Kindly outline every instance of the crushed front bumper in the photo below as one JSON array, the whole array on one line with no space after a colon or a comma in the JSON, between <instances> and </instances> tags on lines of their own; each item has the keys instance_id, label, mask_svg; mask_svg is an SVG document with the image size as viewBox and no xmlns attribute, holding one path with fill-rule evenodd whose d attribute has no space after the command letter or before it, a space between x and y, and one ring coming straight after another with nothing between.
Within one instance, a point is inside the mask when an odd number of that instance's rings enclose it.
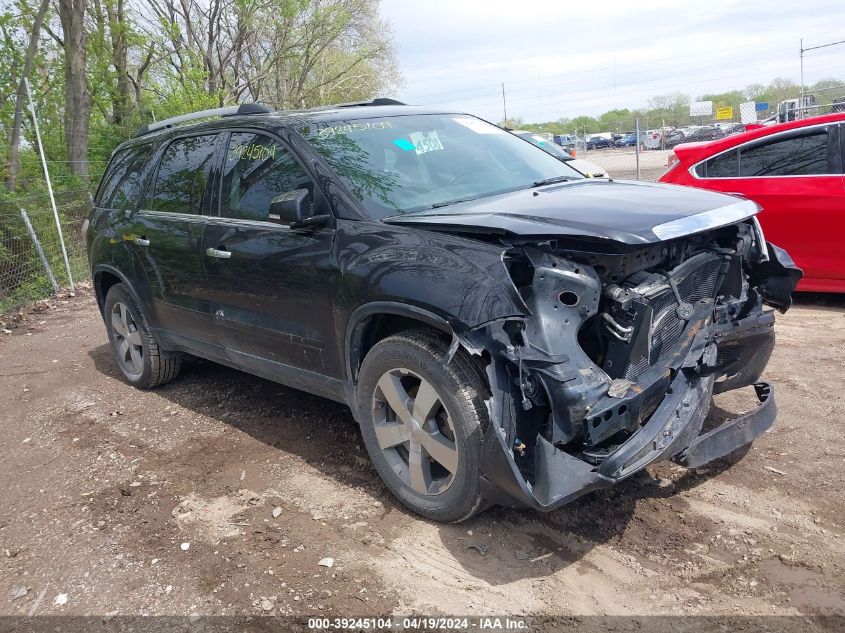
<instances>
[{"instance_id":1,"label":"crushed front bumper","mask_svg":"<svg viewBox=\"0 0 845 633\"><path fill-rule=\"evenodd\" d=\"M690 323L687 337L678 342L676 370L655 371L633 386L628 393L628 403L638 398L653 397L658 389L661 399L646 422L602 461L596 464L558 449L539 434L533 452L534 460L533 483L528 481L518 467L506 433L496 422L489 424L484 444L481 463L482 483L485 498L500 505L527 506L542 511L553 510L588 492L613 485L657 461L670 458L682 465L695 467L728 454L748 443L772 426L777 413L772 386L758 381L774 344L773 319L772 313L761 313L728 328L711 324L705 307ZM712 393L754 384L759 403L755 409L704 433L702 429L710 407ZM731 363L737 352L748 363Z\"/></svg>"}]
</instances>

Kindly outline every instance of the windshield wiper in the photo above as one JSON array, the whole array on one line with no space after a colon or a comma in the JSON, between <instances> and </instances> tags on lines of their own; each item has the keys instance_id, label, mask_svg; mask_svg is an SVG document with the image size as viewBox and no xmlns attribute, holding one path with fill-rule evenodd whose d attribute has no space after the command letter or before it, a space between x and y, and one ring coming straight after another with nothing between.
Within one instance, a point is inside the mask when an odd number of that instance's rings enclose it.
<instances>
[{"instance_id":1,"label":"windshield wiper","mask_svg":"<svg viewBox=\"0 0 845 633\"><path fill-rule=\"evenodd\" d=\"M576 179L571 176L556 176L552 177L536 181L533 183L532 187L538 187Z\"/></svg>"},{"instance_id":2,"label":"windshield wiper","mask_svg":"<svg viewBox=\"0 0 845 633\"><path fill-rule=\"evenodd\" d=\"M430 210L449 206L460 203L467 202L478 198L467 198L465 199L458 199L434 203L430 205L414 210L409 210L403 211L393 216L389 216L383 220L387 221L407 215L411 215L424 212Z\"/></svg>"},{"instance_id":3,"label":"windshield wiper","mask_svg":"<svg viewBox=\"0 0 845 633\"><path fill-rule=\"evenodd\" d=\"M476 198L469 198L465 199L459 199L441 202L433 203L435 204L430 205L429 209L435 209L470 201Z\"/></svg>"}]
</instances>

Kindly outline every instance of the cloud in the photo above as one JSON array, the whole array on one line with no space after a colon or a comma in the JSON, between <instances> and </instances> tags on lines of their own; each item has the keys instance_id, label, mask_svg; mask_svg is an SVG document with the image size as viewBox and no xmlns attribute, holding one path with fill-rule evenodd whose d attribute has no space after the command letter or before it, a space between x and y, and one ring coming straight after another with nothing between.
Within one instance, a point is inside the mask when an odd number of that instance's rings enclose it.
<instances>
[{"instance_id":1,"label":"cloud","mask_svg":"<svg viewBox=\"0 0 845 633\"><path fill-rule=\"evenodd\" d=\"M530 120L546 120L582 114L597 114L615 107L639 108L653 95L677 91L696 95L732 89L782 76L799 79L798 39L805 37L805 46L845 38L845 30L832 30L830 24L845 24L845 4L819 0L805 0L799 10L772 10L769 0L710 0L706 3L675 3L660 1L562 3L558 1L524 3L466 0L461 2L382 0L381 13L392 23L406 87L400 97L409 102L466 110L497 121L502 115L501 82L505 83L509 113ZM806 54L805 76L808 83L830 76L845 77L845 45Z\"/></svg>"}]
</instances>

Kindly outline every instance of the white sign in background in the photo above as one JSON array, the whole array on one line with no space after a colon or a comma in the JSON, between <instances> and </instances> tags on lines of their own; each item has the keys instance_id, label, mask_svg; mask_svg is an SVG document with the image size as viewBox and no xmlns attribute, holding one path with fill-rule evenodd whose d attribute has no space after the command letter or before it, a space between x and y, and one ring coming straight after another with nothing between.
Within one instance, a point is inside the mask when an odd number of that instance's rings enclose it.
<instances>
[{"instance_id":1,"label":"white sign in background","mask_svg":"<svg viewBox=\"0 0 845 633\"><path fill-rule=\"evenodd\" d=\"M713 112L713 101L701 101L697 102L690 102L690 116L712 116Z\"/></svg>"},{"instance_id":2,"label":"white sign in background","mask_svg":"<svg viewBox=\"0 0 845 633\"><path fill-rule=\"evenodd\" d=\"M756 123L757 119L756 102L751 101L740 104L740 119L742 124Z\"/></svg>"}]
</instances>

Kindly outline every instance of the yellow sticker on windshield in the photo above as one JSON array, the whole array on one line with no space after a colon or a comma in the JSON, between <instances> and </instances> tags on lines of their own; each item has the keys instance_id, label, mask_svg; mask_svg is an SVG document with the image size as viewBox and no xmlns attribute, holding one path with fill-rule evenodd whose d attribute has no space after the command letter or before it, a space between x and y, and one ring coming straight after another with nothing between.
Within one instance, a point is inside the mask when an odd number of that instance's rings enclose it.
<instances>
[{"instance_id":1,"label":"yellow sticker on windshield","mask_svg":"<svg viewBox=\"0 0 845 633\"><path fill-rule=\"evenodd\" d=\"M428 152L445 149L436 131L431 131L429 132L415 132L408 134L413 144L417 155L420 155Z\"/></svg>"}]
</instances>

